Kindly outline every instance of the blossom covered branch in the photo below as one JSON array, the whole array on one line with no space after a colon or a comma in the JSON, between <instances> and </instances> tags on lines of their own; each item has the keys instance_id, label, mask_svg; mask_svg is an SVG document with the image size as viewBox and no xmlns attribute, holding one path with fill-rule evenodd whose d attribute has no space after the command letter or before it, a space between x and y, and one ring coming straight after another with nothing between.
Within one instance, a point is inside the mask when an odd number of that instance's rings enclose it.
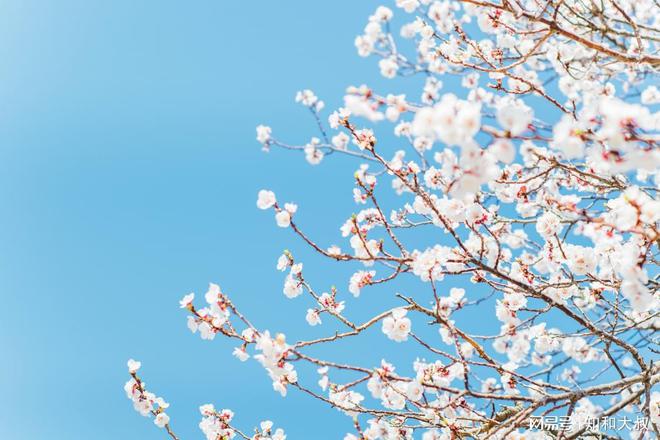
<instances>
[{"instance_id":1,"label":"blossom covered branch","mask_svg":"<svg viewBox=\"0 0 660 440\"><path fill-rule=\"evenodd\" d=\"M298 205L281 202L270 189L258 192L256 207L273 212L278 227L287 229L330 262L354 266L353 275L325 292L317 289L305 275L303 263L287 250L278 258L277 269L286 273L282 291L287 298L309 303L304 319L312 326L340 326L323 337L289 342L285 335L254 326L217 284L210 284L203 306L195 305L193 293L182 299L190 330L209 340L221 335L237 342L233 354L243 362L252 357L263 366L281 396L296 390L350 416L345 440L551 439L610 438L651 439L660 433L660 403L657 331L660 326L658 284L660 151L657 146L660 93L655 85L659 34L657 6L653 1L506 0L499 4L477 0L396 0L404 15L399 34L408 44L396 41L394 11L379 6L355 41L359 56L378 56L380 72L385 78L424 76L424 85L418 98L381 93L365 85L347 88L343 107L324 115L325 104L310 90L300 91L295 99L309 110L320 134L302 146L279 140L269 126L257 126L257 139L266 151L278 148L302 152L310 165L320 165L331 152L355 159L353 199L360 211L348 215L339 232L349 249L316 241L296 219ZM347 341L359 348L362 335L375 326L392 342L392 352L378 365L354 365L343 359L322 359L309 354L312 346ZM364 294L372 285L390 293L400 305L376 311L366 320L351 319L350 308L374 309L381 303ZM390 287L399 277L419 281L418 288L404 293ZM495 318L477 332L470 322L471 313L487 313ZM388 360L397 350L414 358L411 371ZM443 94L443 78L460 77L461 88ZM319 374L314 380L300 373L312 367ZM428 323L438 330L429 336Z\"/></svg>"},{"instance_id":2,"label":"blossom covered branch","mask_svg":"<svg viewBox=\"0 0 660 440\"><path fill-rule=\"evenodd\" d=\"M254 429L255 434L251 437L231 425L234 413L228 409L216 410L213 404L206 404L199 407L202 419L198 425L208 440L228 440L236 437L247 440L285 440L286 436L281 428L273 429L273 424L270 420L261 422L259 427ZM178 436L174 433L170 425L170 418L165 411L170 405L163 399L146 390L145 384L137 374L141 366L140 362L130 359L128 363L128 371L131 377L126 383L124 389L128 398L132 400L135 410L145 417L154 416L154 425L164 429L172 440L179 440Z\"/></svg>"}]
</instances>

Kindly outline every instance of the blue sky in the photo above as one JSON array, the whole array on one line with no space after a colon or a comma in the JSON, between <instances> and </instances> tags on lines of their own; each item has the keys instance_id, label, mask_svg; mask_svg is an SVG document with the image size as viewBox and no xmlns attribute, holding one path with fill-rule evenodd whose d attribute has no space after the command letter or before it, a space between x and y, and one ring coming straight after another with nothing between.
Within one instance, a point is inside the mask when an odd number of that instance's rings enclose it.
<instances>
[{"instance_id":1,"label":"blue sky","mask_svg":"<svg viewBox=\"0 0 660 440\"><path fill-rule=\"evenodd\" d=\"M198 405L208 403L235 410L237 425L248 431L266 417L285 428L291 438L337 439L351 429L350 419L296 392L284 399L274 392L264 371L255 361L242 364L230 355L233 345L226 340L203 341L189 333L177 301L192 289L202 295L209 281L217 282L258 327L285 332L294 340L327 334L328 328L309 328L303 318L309 302L291 302L280 293L284 276L274 268L277 257L285 247L304 259L306 273L322 292L334 284L344 289L353 267L331 265L311 254L291 233L277 228L271 214L255 209L256 192L262 188L273 188L281 199L299 203L298 221L322 244L339 243L338 227L356 209L351 196L354 161L334 155L318 167L308 166L302 156L278 151L264 154L254 139L256 124L268 123L283 140L304 144L316 132L307 110L292 101L297 89L310 88L335 109L347 85L385 85L374 60L358 58L352 44L378 3L342 0L330 2L124 1L14 1L0 3L0 288L3 300L0 317L0 439L163 439L165 433L134 412L122 389L129 356L141 360L147 388L171 401L172 426L183 439L200 438ZM371 350L356 351L343 344L327 352L338 360L353 359L374 366L381 360L377 348L400 349L377 332L369 337ZM394 304L389 287L376 301L348 302L348 308L378 311ZM389 360L413 361L398 353ZM396 288L413 289L404 282ZM483 325L483 315L473 325Z\"/></svg>"},{"instance_id":2,"label":"blue sky","mask_svg":"<svg viewBox=\"0 0 660 440\"><path fill-rule=\"evenodd\" d=\"M335 108L345 87L378 76L375 61L358 58L352 43L376 3L337 2L83 1L4 1L0 5L0 287L4 304L0 313L0 439L163 439L165 433L133 411L122 390L129 356L142 360L145 380L150 388L170 401L173 426L182 438L199 438L197 406L208 401L235 410L238 424L249 431L260 419L271 418L297 439L318 423L339 422L349 428L349 419L295 394L284 400L271 390L268 378L256 362L240 363L230 356L232 345L223 339L205 343L187 331L177 300L191 289L202 294L209 281L217 281L256 322L275 331L290 305L281 293L282 275L273 269L281 249L304 249L289 232L276 228L272 216L255 209L256 191L267 186L299 203L307 229L322 240L336 240L338 226L353 209L350 196L353 164L341 158L312 169L301 156L274 152L266 156L254 140L254 126L265 121L290 141L305 141L314 131L305 109L292 103L296 90L310 87ZM305 335L304 310L309 304L300 303L287 331ZM338 433L329 433L316 438L338 438ZM326 276L324 283L344 283ZM330 201L337 209L322 209Z\"/></svg>"}]
</instances>

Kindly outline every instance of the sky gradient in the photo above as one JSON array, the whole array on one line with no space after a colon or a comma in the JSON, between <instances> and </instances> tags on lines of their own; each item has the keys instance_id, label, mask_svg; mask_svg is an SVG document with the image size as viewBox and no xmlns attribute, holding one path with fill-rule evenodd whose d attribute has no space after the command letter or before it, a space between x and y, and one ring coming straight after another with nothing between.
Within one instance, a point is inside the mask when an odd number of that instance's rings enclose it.
<instances>
[{"instance_id":1,"label":"sky gradient","mask_svg":"<svg viewBox=\"0 0 660 440\"><path fill-rule=\"evenodd\" d=\"M297 90L310 87L332 108L337 108L346 85L384 84L374 60L359 59L352 44L378 3L349 1L319 2L300 1L274 2L163 1L17 0L0 2L0 287L4 304L0 312L0 439L164 439L165 433L135 412L123 392L128 357L143 361L142 375L149 389L169 401L173 429L184 439L200 438L198 405L209 403L236 411L236 424L247 432L261 420L270 419L291 438L335 439L350 431L350 419L296 392L285 400L272 390L269 378L256 362L240 363L230 355L233 344L220 338L208 343L189 333L177 301L191 290L202 296L209 281L217 282L259 327L292 334L293 340L326 333L304 322L305 301L293 304L280 293L284 275L275 270L275 261L285 247L304 257L306 274L328 288L332 283L345 288L352 269L323 265L289 232L276 227L271 214L255 209L256 191L265 187L300 205L299 220L312 235L326 245L338 241L338 228L356 208L351 199L353 161L338 157L328 158L320 168L307 165L302 156L278 151L264 154L255 140L254 126L266 122L284 140L303 144L316 132L307 110L292 101ZM375 366L380 360L376 348L395 344L380 335L373 337L373 351L349 354ZM334 353L344 356L341 344Z\"/></svg>"}]
</instances>

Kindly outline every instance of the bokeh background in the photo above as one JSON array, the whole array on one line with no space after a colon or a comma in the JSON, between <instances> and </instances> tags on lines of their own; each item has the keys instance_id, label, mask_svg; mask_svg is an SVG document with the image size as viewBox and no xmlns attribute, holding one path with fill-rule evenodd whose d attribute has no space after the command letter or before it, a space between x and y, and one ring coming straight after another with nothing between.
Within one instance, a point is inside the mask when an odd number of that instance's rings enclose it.
<instances>
[{"instance_id":1,"label":"bokeh background","mask_svg":"<svg viewBox=\"0 0 660 440\"><path fill-rule=\"evenodd\" d=\"M358 58L352 42L379 3L343 0L328 2L113 0L17 0L0 2L0 432L1 439L163 439L166 434L134 411L122 390L129 356L141 360L147 388L169 400L173 427L182 439L200 438L198 405L209 403L236 411L236 424L247 431L266 418L285 428L290 438L336 439L352 429L349 418L296 392L284 399L274 392L264 371L255 361L241 363L230 355L234 343L218 338L211 343L189 333L177 301L191 290L202 298L209 281L217 282L259 327L287 333L291 341L327 334L330 328L309 328L304 319L308 300L289 301L281 293L284 275L274 270L277 257L285 247L304 259L307 275L321 292L336 284L349 302L347 312L371 305L375 311L393 304L391 291L352 301L345 293L349 276L356 268L325 263L311 255L290 231L277 228L271 214L255 209L256 191L265 187L300 205L298 222L324 246L340 242L338 228L355 208L351 195L354 161L334 155L317 168L307 165L302 155L279 151L263 154L255 139L255 125L267 122L281 139L304 144L316 131L308 110L292 102L297 89L312 88L331 109L338 107L346 86L366 83L378 87L391 83L379 77L375 60ZM355 359L376 367L385 347L394 361L406 345L397 345L375 330L373 342L358 349L340 345L331 351L337 361ZM487 313L474 322L493 320Z\"/></svg>"}]
</instances>

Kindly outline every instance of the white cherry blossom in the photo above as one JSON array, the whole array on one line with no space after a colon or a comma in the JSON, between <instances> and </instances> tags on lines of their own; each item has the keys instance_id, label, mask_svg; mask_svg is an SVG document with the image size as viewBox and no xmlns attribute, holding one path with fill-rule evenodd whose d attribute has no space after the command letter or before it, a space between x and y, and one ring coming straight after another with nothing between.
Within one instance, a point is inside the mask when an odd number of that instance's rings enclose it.
<instances>
[{"instance_id":1,"label":"white cherry blossom","mask_svg":"<svg viewBox=\"0 0 660 440\"><path fill-rule=\"evenodd\" d=\"M411 323L410 319L406 317L407 310L400 308L392 311L391 315L383 320L382 331L391 339L397 342L403 342L407 339L411 329Z\"/></svg>"},{"instance_id":2,"label":"white cherry blossom","mask_svg":"<svg viewBox=\"0 0 660 440\"><path fill-rule=\"evenodd\" d=\"M273 210L276 225L265 223L271 234L292 236L313 255L303 264L285 250L275 265L284 275L283 298L269 288L258 294L269 325L292 332L289 337L261 328L242 298L244 286L234 281L236 299L212 283L198 307L193 293L179 301L189 329L204 340L229 338L235 359L263 366L273 391L284 397L294 393L340 411L348 420L317 429L344 440L451 440L455 438L530 440L590 436L584 425L593 418L631 416L651 423L628 430L634 440L655 439L660 428L656 334L659 327L658 248L660 233L660 174L658 65L657 6L652 0L593 2L586 6L573 2L393 0L389 5L375 6L354 41L358 56L373 58L373 84L349 85L330 112L311 89L299 90L294 99L306 109L314 134L302 126L292 142L279 139L268 125L258 125L255 135L265 152L297 151L310 165L329 168L301 182L302 197L316 198L319 219L298 217L296 204L278 202L272 190L258 192L257 208ZM285 433L268 420L241 430L233 426L234 413L203 404L200 427L207 439L285 440ZM174 439L166 401L149 392L137 374L140 364L131 360L125 392L140 415L149 416ZM564 420L561 429L529 428L536 414ZM317 230L326 220L337 222L328 232ZM310 405L305 416L312 421L319 405ZM290 177L295 175L279 165L272 171ZM304 314L309 329L295 332Z\"/></svg>"},{"instance_id":3,"label":"white cherry blossom","mask_svg":"<svg viewBox=\"0 0 660 440\"><path fill-rule=\"evenodd\" d=\"M257 207L260 209L268 209L273 206L276 202L275 194L271 191L267 190L260 190L258 194Z\"/></svg>"}]
</instances>

